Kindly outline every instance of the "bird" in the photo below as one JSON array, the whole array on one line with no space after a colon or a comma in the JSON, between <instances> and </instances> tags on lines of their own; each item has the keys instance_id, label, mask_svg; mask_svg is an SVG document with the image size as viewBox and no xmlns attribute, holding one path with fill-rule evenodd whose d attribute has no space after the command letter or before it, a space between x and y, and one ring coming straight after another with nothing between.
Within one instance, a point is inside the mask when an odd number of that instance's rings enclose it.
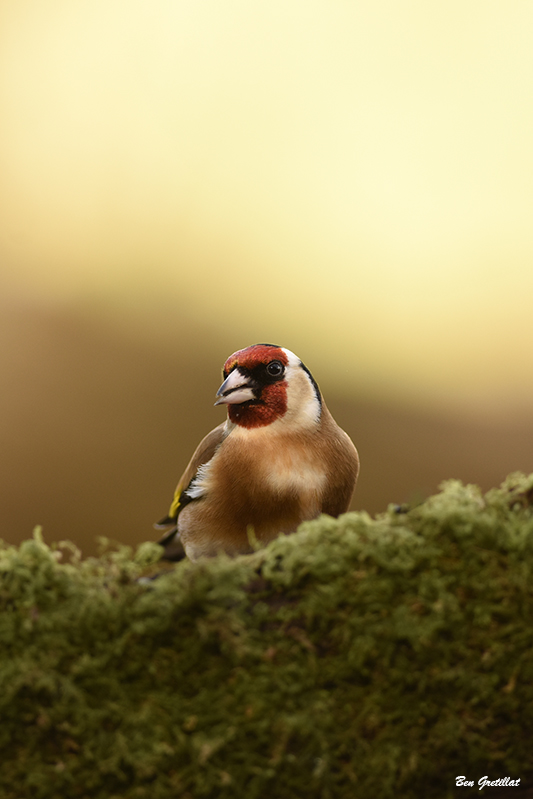
<instances>
[{"instance_id":1,"label":"bird","mask_svg":"<svg viewBox=\"0 0 533 799\"><path fill-rule=\"evenodd\" d=\"M168 514L154 526L166 530L159 542L164 548L163 560L179 560L186 556L192 561L224 552L232 556L250 553L282 534L291 534L303 522L325 514L336 517L348 510L359 472L359 457L352 440L335 422L310 371L292 351L276 345L261 343L239 350L228 357L223 368L223 381L217 392L215 405L227 405L227 419L208 433L198 446L178 483Z\"/></svg>"}]
</instances>

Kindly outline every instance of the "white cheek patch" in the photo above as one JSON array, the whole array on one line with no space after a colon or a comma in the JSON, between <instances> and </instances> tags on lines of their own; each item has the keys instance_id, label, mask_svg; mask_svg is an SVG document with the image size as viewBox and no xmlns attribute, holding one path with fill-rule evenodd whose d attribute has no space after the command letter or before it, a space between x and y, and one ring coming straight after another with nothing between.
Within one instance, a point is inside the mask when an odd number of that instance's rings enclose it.
<instances>
[{"instance_id":1,"label":"white cheek patch","mask_svg":"<svg viewBox=\"0 0 533 799\"><path fill-rule=\"evenodd\" d=\"M301 403L300 411L301 427L312 427L316 426L320 418L320 414L321 410L320 405L313 390L312 396Z\"/></svg>"},{"instance_id":2,"label":"white cheek patch","mask_svg":"<svg viewBox=\"0 0 533 799\"><path fill-rule=\"evenodd\" d=\"M294 429L314 427L319 422L321 411L321 406L311 379L298 357L288 349L282 349L287 357L286 377L288 400L288 412L283 419Z\"/></svg>"}]
</instances>

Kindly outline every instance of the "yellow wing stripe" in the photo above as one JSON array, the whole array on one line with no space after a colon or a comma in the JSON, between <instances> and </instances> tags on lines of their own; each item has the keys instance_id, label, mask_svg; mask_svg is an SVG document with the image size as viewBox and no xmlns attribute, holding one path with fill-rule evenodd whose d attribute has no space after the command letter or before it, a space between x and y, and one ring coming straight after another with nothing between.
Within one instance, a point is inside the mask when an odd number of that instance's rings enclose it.
<instances>
[{"instance_id":1,"label":"yellow wing stripe","mask_svg":"<svg viewBox=\"0 0 533 799\"><path fill-rule=\"evenodd\" d=\"M168 514L170 518L176 518L180 504L180 499L182 492L182 484L179 484L175 492L172 503L169 510Z\"/></svg>"}]
</instances>

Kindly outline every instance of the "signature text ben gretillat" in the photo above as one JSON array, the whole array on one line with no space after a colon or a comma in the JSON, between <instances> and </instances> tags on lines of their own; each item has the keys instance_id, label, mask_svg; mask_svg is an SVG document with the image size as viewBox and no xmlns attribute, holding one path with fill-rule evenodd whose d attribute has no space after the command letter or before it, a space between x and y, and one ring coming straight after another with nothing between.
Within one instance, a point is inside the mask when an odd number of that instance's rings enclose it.
<instances>
[{"instance_id":1,"label":"signature text ben gretillat","mask_svg":"<svg viewBox=\"0 0 533 799\"><path fill-rule=\"evenodd\" d=\"M520 785L520 778L514 779L507 777L500 778L495 780L490 780L487 775L479 779L477 783L480 790L485 787L516 787ZM466 776L456 776L456 786L470 787L474 787L476 781L467 779Z\"/></svg>"}]
</instances>

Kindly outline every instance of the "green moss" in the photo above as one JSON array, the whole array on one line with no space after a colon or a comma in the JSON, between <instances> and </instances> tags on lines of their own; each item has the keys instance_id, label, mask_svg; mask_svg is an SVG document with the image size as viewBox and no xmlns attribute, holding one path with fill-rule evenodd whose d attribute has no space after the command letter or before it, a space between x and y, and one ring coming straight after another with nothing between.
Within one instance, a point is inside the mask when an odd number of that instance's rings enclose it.
<instances>
[{"instance_id":1,"label":"green moss","mask_svg":"<svg viewBox=\"0 0 533 799\"><path fill-rule=\"evenodd\" d=\"M223 556L196 564L183 562L156 580L138 580L161 555L158 546L145 543L134 555L129 548L107 549L99 559L81 560L73 545L45 546L38 532L32 540L0 550L0 795L6 799L44 798L159 799L170 797L321 797L441 797L452 794L456 775L533 778L530 750L533 728L533 476L514 475L484 498L476 487L449 481L439 494L410 510L393 508L373 521L366 513L350 513L337 520L323 517L251 556L231 560Z\"/></svg>"}]
</instances>

